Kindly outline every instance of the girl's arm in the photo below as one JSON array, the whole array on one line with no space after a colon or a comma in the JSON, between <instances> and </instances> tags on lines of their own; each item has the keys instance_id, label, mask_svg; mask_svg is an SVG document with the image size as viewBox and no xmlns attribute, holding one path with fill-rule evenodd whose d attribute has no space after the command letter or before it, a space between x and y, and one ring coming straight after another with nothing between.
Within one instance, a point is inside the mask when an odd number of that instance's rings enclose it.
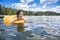
<instances>
[{"instance_id":1,"label":"girl's arm","mask_svg":"<svg viewBox=\"0 0 60 40\"><path fill-rule=\"evenodd\" d=\"M23 19L25 23L27 22L25 21L27 20Z\"/></svg>"},{"instance_id":2,"label":"girl's arm","mask_svg":"<svg viewBox=\"0 0 60 40\"><path fill-rule=\"evenodd\" d=\"M13 25L14 21L18 20L16 19L18 18L13 18L15 19L11 20L10 25Z\"/></svg>"},{"instance_id":3,"label":"girl's arm","mask_svg":"<svg viewBox=\"0 0 60 40\"><path fill-rule=\"evenodd\" d=\"M24 21L26 24L26 20L22 18Z\"/></svg>"}]
</instances>

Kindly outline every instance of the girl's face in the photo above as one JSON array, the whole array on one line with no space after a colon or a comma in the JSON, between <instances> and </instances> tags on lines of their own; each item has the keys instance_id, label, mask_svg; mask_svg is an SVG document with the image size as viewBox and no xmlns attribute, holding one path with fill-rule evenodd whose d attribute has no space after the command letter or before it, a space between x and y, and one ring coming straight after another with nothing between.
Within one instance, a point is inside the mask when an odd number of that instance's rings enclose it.
<instances>
[{"instance_id":1,"label":"girl's face","mask_svg":"<svg viewBox=\"0 0 60 40\"><path fill-rule=\"evenodd\" d=\"M22 17L23 16L23 12L20 12L19 15L19 17Z\"/></svg>"}]
</instances>

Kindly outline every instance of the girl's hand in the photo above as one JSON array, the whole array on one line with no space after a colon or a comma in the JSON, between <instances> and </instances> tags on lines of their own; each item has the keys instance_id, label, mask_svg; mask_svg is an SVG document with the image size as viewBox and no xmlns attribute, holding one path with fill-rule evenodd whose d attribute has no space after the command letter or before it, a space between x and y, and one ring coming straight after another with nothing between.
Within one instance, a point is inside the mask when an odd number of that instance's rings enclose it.
<instances>
[{"instance_id":1,"label":"girl's hand","mask_svg":"<svg viewBox=\"0 0 60 40\"><path fill-rule=\"evenodd\" d=\"M14 21L18 20L16 19L18 18L14 18L14 19L10 21L10 25L13 25Z\"/></svg>"}]
</instances>

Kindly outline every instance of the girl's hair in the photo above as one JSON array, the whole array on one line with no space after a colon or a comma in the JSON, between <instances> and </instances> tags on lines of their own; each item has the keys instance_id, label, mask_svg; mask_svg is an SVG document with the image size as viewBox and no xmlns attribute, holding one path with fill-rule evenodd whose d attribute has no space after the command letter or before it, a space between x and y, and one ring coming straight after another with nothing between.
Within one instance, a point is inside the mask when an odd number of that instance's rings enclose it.
<instances>
[{"instance_id":1,"label":"girl's hair","mask_svg":"<svg viewBox=\"0 0 60 40\"><path fill-rule=\"evenodd\" d=\"M21 10L18 10L17 13L17 18L21 12Z\"/></svg>"}]
</instances>

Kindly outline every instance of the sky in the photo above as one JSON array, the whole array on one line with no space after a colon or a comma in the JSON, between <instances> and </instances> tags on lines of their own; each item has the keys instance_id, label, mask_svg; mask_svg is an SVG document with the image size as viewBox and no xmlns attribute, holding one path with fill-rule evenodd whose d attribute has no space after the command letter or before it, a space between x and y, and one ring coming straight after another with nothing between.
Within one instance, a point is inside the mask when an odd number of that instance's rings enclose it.
<instances>
[{"instance_id":1,"label":"sky","mask_svg":"<svg viewBox=\"0 0 60 40\"><path fill-rule=\"evenodd\" d=\"M33 11L35 12L40 11L38 12L42 11L44 12L47 11L51 11L55 12L60 13L60 0L0 0L0 4L1 4L6 7L12 7L10 8L20 9L28 11Z\"/></svg>"}]
</instances>

